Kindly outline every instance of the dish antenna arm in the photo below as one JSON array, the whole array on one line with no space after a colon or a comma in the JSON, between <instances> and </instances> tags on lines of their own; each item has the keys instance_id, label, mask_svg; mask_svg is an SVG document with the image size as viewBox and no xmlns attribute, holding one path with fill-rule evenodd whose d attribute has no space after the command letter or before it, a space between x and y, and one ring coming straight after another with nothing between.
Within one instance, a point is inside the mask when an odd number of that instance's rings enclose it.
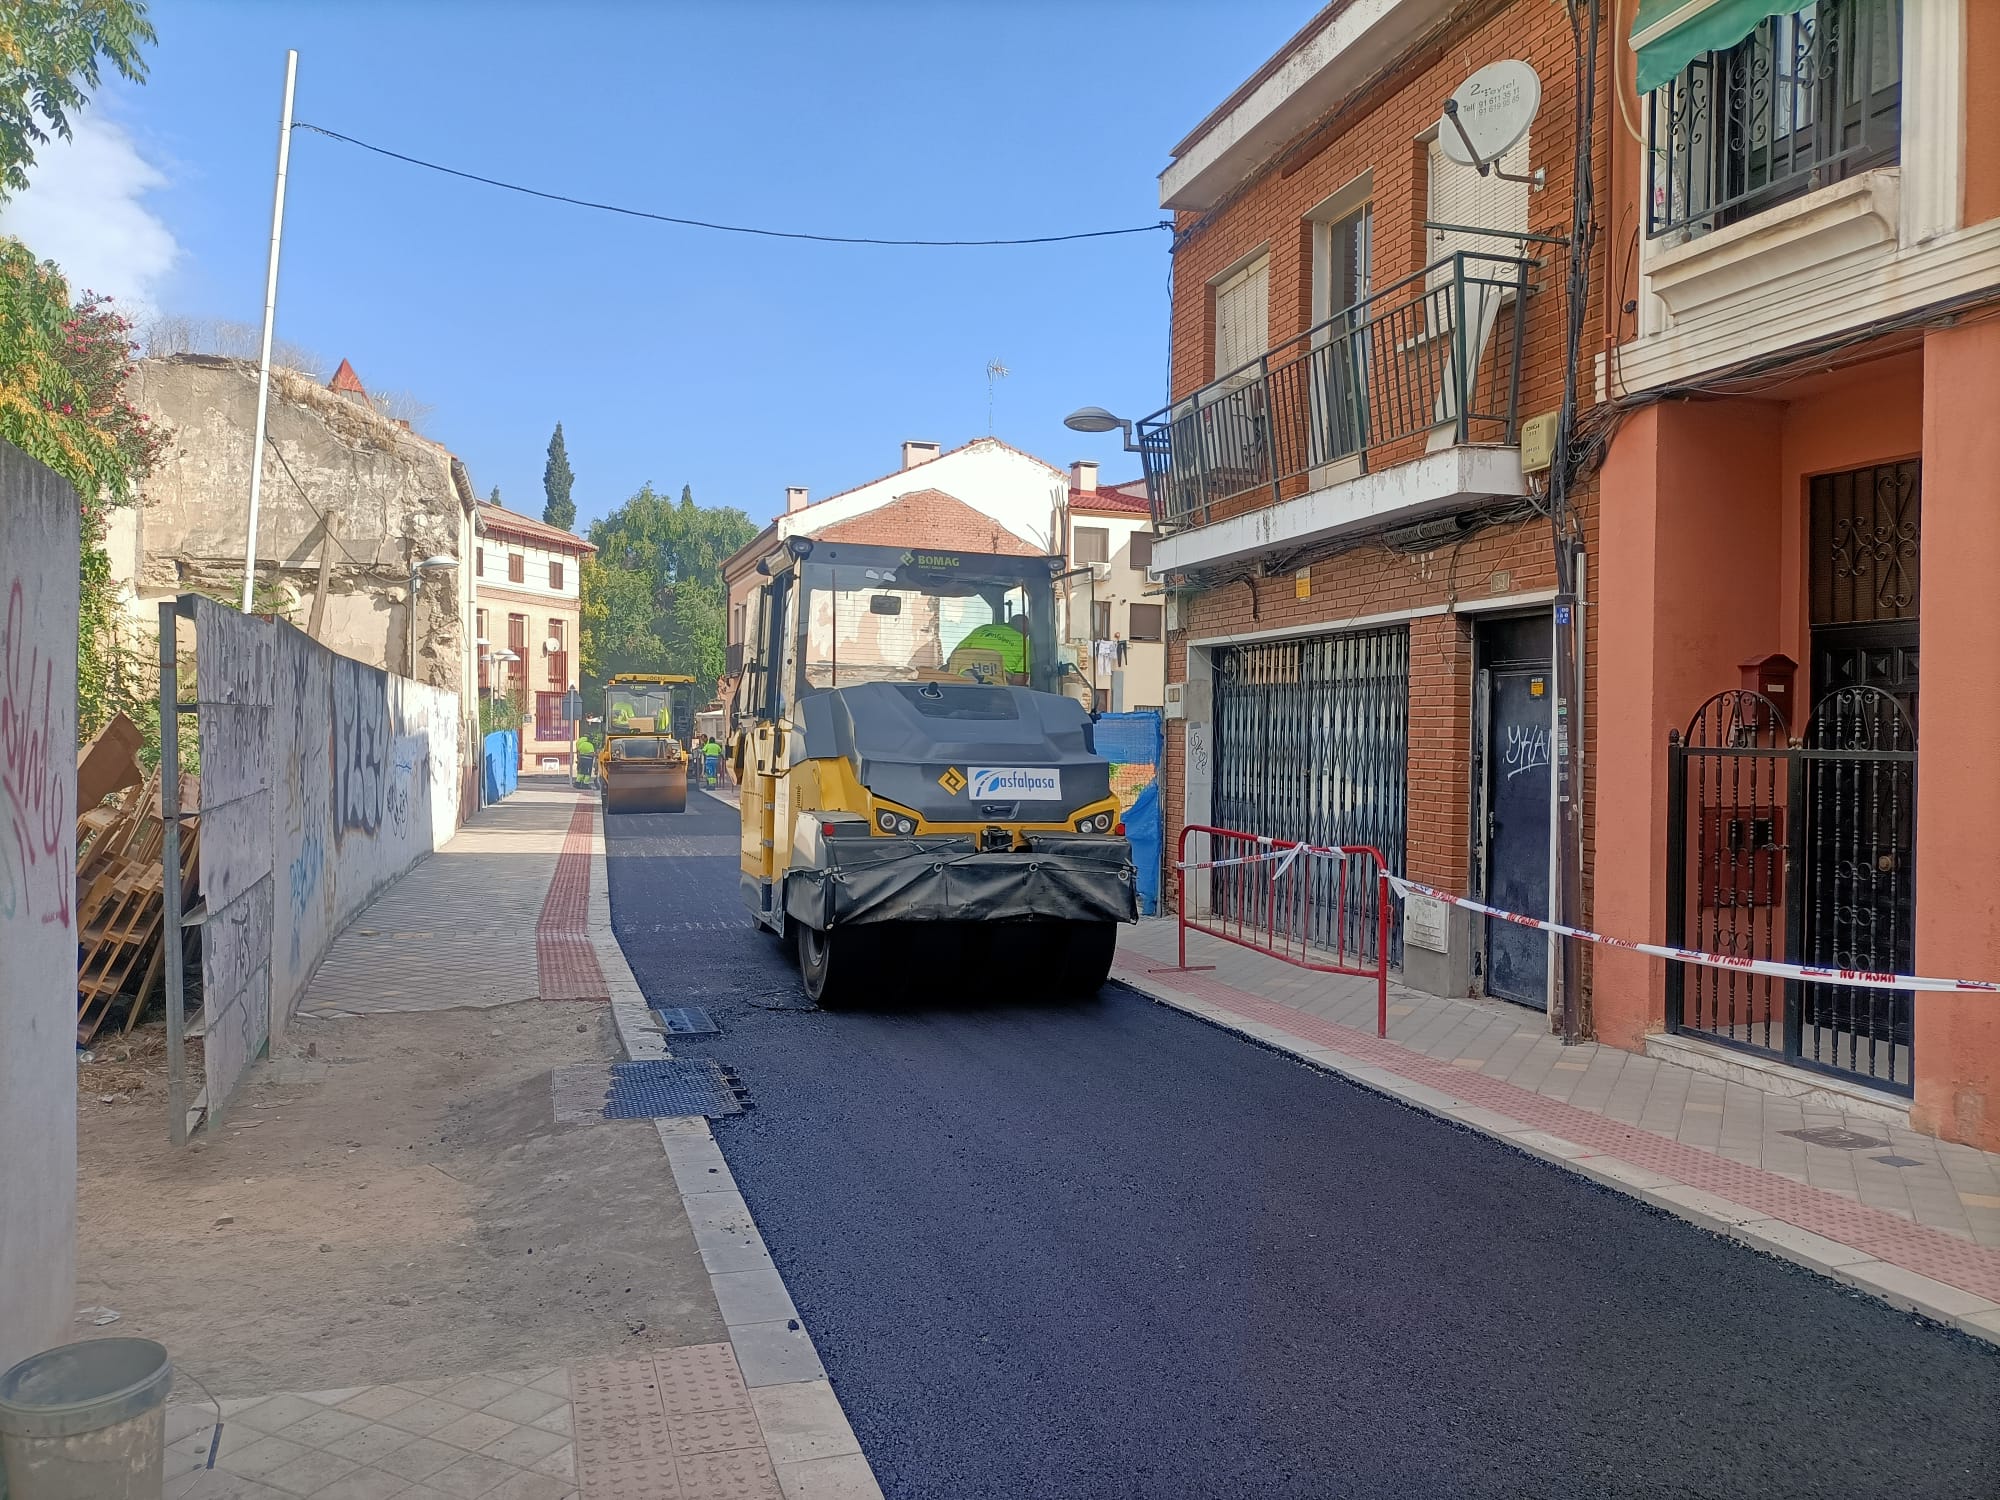
<instances>
[{"instance_id":1,"label":"dish antenna arm","mask_svg":"<svg viewBox=\"0 0 2000 1500\"><path fill-rule=\"evenodd\" d=\"M1527 174L1510 174L1500 169L1497 157L1489 159L1483 156L1460 118L1458 101L1454 96L1446 100L1443 107L1444 116L1456 132L1473 164L1482 177L1490 176L1505 181L1528 183L1535 192L1546 189L1546 169L1538 168Z\"/></svg>"}]
</instances>

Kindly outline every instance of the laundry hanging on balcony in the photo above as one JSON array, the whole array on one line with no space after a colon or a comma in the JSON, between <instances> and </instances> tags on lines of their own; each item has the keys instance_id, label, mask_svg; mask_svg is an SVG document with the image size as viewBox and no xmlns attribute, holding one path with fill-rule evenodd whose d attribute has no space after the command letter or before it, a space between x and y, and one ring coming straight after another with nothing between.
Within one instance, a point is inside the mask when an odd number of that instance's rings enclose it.
<instances>
[{"instance_id":1,"label":"laundry hanging on balcony","mask_svg":"<svg viewBox=\"0 0 2000 1500\"><path fill-rule=\"evenodd\" d=\"M1630 39L1637 58L1636 90L1642 95L1654 91L1682 72L1695 57L1735 47L1766 17L1791 14L1804 8L1800 0L1683 0L1639 0Z\"/></svg>"}]
</instances>

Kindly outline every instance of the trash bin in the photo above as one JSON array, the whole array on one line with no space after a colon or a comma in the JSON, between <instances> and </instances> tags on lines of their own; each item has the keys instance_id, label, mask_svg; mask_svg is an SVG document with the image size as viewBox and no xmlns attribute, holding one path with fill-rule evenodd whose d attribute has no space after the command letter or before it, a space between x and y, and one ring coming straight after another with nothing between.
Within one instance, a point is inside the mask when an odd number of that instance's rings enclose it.
<instances>
[{"instance_id":1,"label":"trash bin","mask_svg":"<svg viewBox=\"0 0 2000 1500\"><path fill-rule=\"evenodd\" d=\"M166 1403L174 1372L165 1347L156 1342L132 1337L74 1342L29 1357L0 1376L0 1461L8 1500L162 1500Z\"/></svg>"}]
</instances>

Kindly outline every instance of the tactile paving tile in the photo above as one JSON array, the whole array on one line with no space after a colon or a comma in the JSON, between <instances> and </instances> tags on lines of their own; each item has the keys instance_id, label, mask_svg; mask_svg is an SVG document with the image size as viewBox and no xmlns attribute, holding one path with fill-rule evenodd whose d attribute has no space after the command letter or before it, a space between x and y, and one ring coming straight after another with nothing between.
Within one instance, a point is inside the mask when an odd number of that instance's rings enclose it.
<instances>
[{"instance_id":1,"label":"tactile paving tile","mask_svg":"<svg viewBox=\"0 0 2000 1500\"><path fill-rule=\"evenodd\" d=\"M680 1457L743 1450L762 1450L764 1443L762 1431L753 1409L746 1405L736 1408L687 1414L668 1412L667 1423L675 1455Z\"/></svg>"},{"instance_id":2,"label":"tactile paving tile","mask_svg":"<svg viewBox=\"0 0 2000 1500\"><path fill-rule=\"evenodd\" d=\"M670 1035L693 1035L719 1033L721 1029L706 1010L689 1007L656 1007L655 1010Z\"/></svg>"},{"instance_id":3,"label":"tactile paving tile","mask_svg":"<svg viewBox=\"0 0 2000 1500\"><path fill-rule=\"evenodd\" d=\"M671 1441L660 1396L657 1373L649 1360L607 1360L574 1366L570 1375L573 1437L580 1471L593 1465L630 1463L669 1458L671 1454Z\"/></svg>"},{"instance_id":4,"label":"tactile paving tile","mask_svg":"<svg viewBox=\"0 0 2000 1500\"><path fill-rule=\"evenodd\" d=\"M748 1409L748 1394L730 1344L714 1344L689 1346L661 1351L654 1356L659 1399L668 1416L679 1417L711 1412Z\"/></svg>"},{"instance_id":5,"label":"tactile paving tile","mask_svg":"<svg viewBox=\"0 0 2000 1500\"><path fill-rule=\"evenodd\" d=\"M578 1492L582 1500L689 1500L680 1483L674 1459L664 1454L656 1458L612 1463L585 1464L578 1458Z\"/></svg>"},{"instance_id":6,"label":"tactile paving tile","mask_svg":"<svg viewBox=\"0 0 2000 1500\"><path fill-rule=\"evenodd\" d=\"M686 1059L674 1058L615 1063L611 1068L611 1089L602 1112L607 1119L664 1118L698 1116L712 1117L742 1113L743 1107L739 1094L720 1064L708 1059Z\"/></svg>"},{"instance_id":7,"label":"tactile paving tile","mask_svg":"<svg viewBox=\"0 0 2000 1500\"><path fill-rule=\"evenodd\" d=\"M739 1451L680 1457L677 1462L683 1500L784 1500L767 1453Z\"/></svg>"}]
</instances>

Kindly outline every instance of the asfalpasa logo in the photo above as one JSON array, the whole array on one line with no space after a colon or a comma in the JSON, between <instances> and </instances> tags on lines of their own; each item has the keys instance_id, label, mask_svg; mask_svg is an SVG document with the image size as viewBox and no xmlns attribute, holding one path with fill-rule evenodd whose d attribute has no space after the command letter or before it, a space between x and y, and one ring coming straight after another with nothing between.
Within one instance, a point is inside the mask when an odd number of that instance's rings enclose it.
<instances>
[{"instance_id":1,"label":"asfalpasa logo","mask_svg":"<svg viewBox=\"0 0 2000 1500\"><path fill-rule=\"evenodd\" d=\"M1060 770L1053 768L993 768L971 767L970 772L970 798L975 801L992 800L1062 800Z\"/></svg>"}]
</instances>

